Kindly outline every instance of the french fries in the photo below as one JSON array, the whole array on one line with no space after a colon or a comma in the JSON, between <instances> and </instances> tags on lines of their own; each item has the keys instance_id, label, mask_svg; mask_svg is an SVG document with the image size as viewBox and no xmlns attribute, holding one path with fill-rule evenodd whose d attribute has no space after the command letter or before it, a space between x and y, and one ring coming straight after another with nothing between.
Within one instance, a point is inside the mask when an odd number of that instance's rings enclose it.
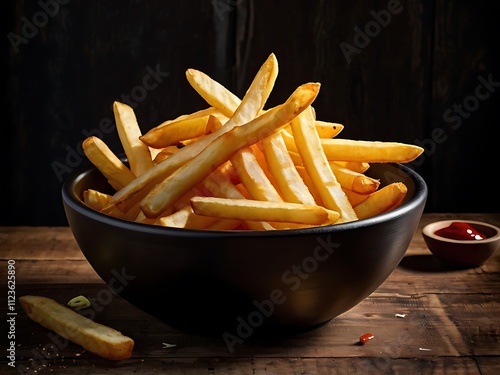
<instances>
[{"instance_id":1,"label":"french fries","mask_svg":"<svg viewBox=\"0 0 500 375\"><path fill-rule=\"evenodd\" d=\"M403 199L407 191L407 187L401 182L396 182L388 185L377 191L372 193L369 197L353 207L359 219L362 219L374 216L387 211L399 205Z\"/></svg>"},{"instance_id":2,"label":"french fries","mask_svg":"<svg viewBox=\"0 0 500 375\"><path fill-rule=\"evenodd\" d=\"M277 62L273 54L266 61L256 75L243 102L217 82L203 73L190 69L187 73L187 77L197 77L199 72L202 79L190 81L194 88L201 93L205 100L230 118L221 128L180 150L171 157L166 159L159 163L114 195L111 203L121 206L125 210L134 205L124 203L133 197L133 202L142 200L155 185L199 154L207 145L236 126L240 126L249 121L245 116L248 112L256 115L264 105L267 97L265 93L271 90L277 75ZM253 88L261 90L253 96Z\"/></svg>"},{"instance_id":3,"label":"french fries","mask_svg":"<svg viewBox=\"0 0 500 375\"><path fill-rule=\"evenodd\" d=\"M275 108L256 118L244 126L235 127L226 133L217 138L191 160L173 173L155 187L142 201L141 208L147 217L155 217L162 211L171 205L187 191L206 177L215 169L231 158L239 150L256 142L284 126L296 117L301 111L312 103L319 91L319 84L311 83L299 86L286 103L279 107Z\"/></svg>"},{"instance_id":4,"label":"french fries","mask_svg":"<svg viewBox=\"0 0 500 375\"><path fill-rule=\"evenodd\" d=\"M262 141L265 155L271 173L275 178L276 183L283 196L283 198L286 202L299 203L310 205L315 205L315 200L296 168L291 157L286 148L281 131L266 138Z\"/></svg>"},{"instance_id":5,"label":"french fries","mask_svg":"<svg viewBox=\"0 0 500 375\"><path fill-rule=\"evenodd\" d=\"M191 198L191 205L196 214L212 217L217 217L226 219L249 220L271 220L277 222L297 223L315 225L322 225L334 223L339 217L339 213L334 211L329 210L321 206L300 204L296 203L261 201L245 199L231 199L207 197L198 197Z\"/></svg>"},{"instance_id":6,"label":"french fries","mask_svg":"<svg viewBox=\"0 0 500 375\"><path fill-rule=\"evenodd\" d=\"M292 121L292 129L297 145L299 152L307 172L316 186L323 202L328 209L339 211L342 222L355 221L357 217L351 205L332 171L325 154L321 150L321 140L315 128L314 124L315 120L313 111L308 108Z\"/></svg>"},{"instance_id":7,"label":"french fries","mask_svg":"<svg viewBox=\"0 0 500 375\"><path fill-rule=\"evenodd\" d=\"M327 159L332 160L348 161L374 163L406 163L414 160L422 153L423 149L418 146L405 144L394 142L364 141L359 141L335 138L333 139L322 139L321 144Z\"/></svg>"},{"instance_id":8,"label":"french fries","mask_svg":"<svg viewBox=\"0 0 500 375\"><path fill-rule=\"evenodd\" d=\"M136 176L109 148L99 137L91 136L83 141L82 147L87 157L101 172L108 180L112 187L119 190L135 180Z\"/></svg>"},{"instance_id":9,"label":"french fries","mask_svg":"<svg viewBox=\"0 0 500 375\"><path fill-rule=\"evenodd\" d=\"M127 359L131 357L134 345L134 341L117 330L93 321L62 305L52 299L40 296L26 295L19 298L20 303L27 314L32 320L40 324L46 328L75 343L80 345L87 350L103 358L113 360L120 360Z\"/></svg>"},{"instance_id":10,"label":"french fries","mask_svg":"<svg viewBox=\"0 0 500 375\"><path fill-rule=\"evenodd\" d=\"M149 146L158 149L170 146L175 146L180 144L184 141L199 137L206 134L208 122L210 115L205 115L207 116L196 117L175 121L164 126L155 127L144 135L140 137L140 140Z\"/></svg>"},{"instance_id":11,"label":"french fries","mask_svg":"<svg viewBox=\"0 0 500 375\"><path fill-rule=\"evenodd\" d=\"M424 151L420 147L403 143L350 140L338 138L345 125L317 119L315 110L312 105L320 89L320 83L306 83L298 87L284 103L268 109L264 108L278 76L278 63L275 55L271 54L260 68L242 99L204 73L195 69L187 69L186 78L190 85L207 103L208 107L165 121L142 135L131 108L121 103L114 103L115 117L119 133L130 167L120 161L100 139L91 136L83 142L83 148L90 161L102 172L116 192L110 196L91 189L83 193L84 203L95 210L122 219L151 225L206 230L261 230L290 229L326 225L334 225L371 217L395 208L400 205L407 193L407 187L400 181L384 186L377 180L365 174L373 163L406 163L415 159Z\"/></svg>"},{"instance_id":12,"label":"french fries","mask_svg":"<svg viewBox=\"0 0 500 375\"><path fill-rule=\"evenodd\" d=\"M132 108L124 103L115 102L113 108L116 121L117 129L118 134L129 162L131 171L138 177L153 166L149 147L141 141L141 132L136 117Z\"/></svg>"}]
</instances>

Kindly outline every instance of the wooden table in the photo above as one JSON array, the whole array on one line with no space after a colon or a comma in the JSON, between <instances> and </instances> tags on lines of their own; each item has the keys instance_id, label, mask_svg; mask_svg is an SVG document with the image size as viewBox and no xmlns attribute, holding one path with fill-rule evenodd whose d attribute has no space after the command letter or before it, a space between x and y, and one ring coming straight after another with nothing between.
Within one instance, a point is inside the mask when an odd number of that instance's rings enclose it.
<instances>
[{"instance_id":1,"label":"wooden table","mask_svg":"<svg viewBox=\"0 0 500 375\"><path fill-rule=\"evenodd\" d=\"M16 297L26 294L46 295L63 303L80 294L96 299L95 320L113 327L136 340L132 359L116 362L101 359L75 344L58 342L51 333L28 318L17 302L15 324L10 324L6 301L1 304L2 328L0 373L70 373L99 373L232 374L480 374L500 374L500 252L480 268L461 270L451 270L444 267L426 249L419 229L416 233L404 259L391 276L370 296L354 308L315 330L275 340L249 339L230 353L222 339L186 334L139 310L117 296L103 298L111 294L102 292L107 288L82 255L69 229L65 227L0 227L2 301L7 299L8 262L15 261L15 285ZM424 214L420 226L440 218L468 218L500 225L500 214ZM15 337L15 369L9 366L8 331L13 326ZM368 331L376 337L364 345L357 345L358 337ZM163 343L177 345L165 349Z\"/></svg>"}]
</instances>

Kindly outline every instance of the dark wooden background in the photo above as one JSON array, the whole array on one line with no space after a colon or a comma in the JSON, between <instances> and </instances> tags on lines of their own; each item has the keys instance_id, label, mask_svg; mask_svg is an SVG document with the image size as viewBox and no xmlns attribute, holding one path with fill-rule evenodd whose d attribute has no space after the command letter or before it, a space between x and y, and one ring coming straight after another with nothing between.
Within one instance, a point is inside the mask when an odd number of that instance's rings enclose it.
<instances>
[{"instance_id":1,"label":"dark wooden background","mask_svg":"<svg viewBox=\"0 0 500 375\"><path fill-rule=\"evenodd\" d=\"M425 178L430 189L426 212L499 212L499 203L496 176L498 172L498 112L500 101L500 7L499 2L452 0L371 1L297 0L261 1L252 0L144 1L134 0L112 1L54 0L20 1L6 0L0 4L3 41L1 58L3 86L1 152L2 181L0 225L66 225L59 189L69 171L88 163L81 155L81 143L87 134L98 134L116 152L122 152L113 123L112 102L130 96L143 132L165 120L206 106L185 80L185 69L192 67L204 71L240 96L244 93L257 69L271 52L276 53L281 71L268 105L280 104L301 82L318 81L323 84L315 105L319 119L344 123L344 138L418 143L427 151L410 165ZM143 81L152 70L159 72L155 86L146 90ZM367 40L360 37L359 30L368 34ZM352 48L350 53L344 53L341 47Z\"/></svg>"}]
</instances>

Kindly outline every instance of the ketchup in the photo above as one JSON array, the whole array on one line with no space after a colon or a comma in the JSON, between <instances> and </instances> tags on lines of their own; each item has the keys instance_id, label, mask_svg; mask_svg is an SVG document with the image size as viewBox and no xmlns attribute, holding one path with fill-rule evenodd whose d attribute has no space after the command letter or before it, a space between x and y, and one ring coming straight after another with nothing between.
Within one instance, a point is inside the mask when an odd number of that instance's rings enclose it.
<instances>
[{"instance_id":1,"label":"ketchup","mask_svg":"<svg viewBox=\"0 0 500 375\"><path fill-rule=\"evenodd\" d=\"M448 227L442 228L434 232L436 235L447 238L457 240L481 240L486 238L486 236L476 230L468 224L463 222L452 222Z\"/></svg>"}]
</instances>

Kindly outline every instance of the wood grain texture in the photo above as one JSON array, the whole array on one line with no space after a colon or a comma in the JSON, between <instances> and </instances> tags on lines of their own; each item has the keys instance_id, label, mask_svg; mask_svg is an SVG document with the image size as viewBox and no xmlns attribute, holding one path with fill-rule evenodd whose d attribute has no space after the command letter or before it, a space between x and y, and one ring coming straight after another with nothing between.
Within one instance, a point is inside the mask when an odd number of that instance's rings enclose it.
<instances>
[{"instance_id":1,"label":"wood grain texture","mask_svg":"<svg viewBox=\"0 0 500 375\"><path fill-rule=\"evenodd\" d=\"M41 326L31 321L18 305L16 320L16 363L27 368L59 373L133 373L214 374L380 374L385 373L426 374L496 374L500 365L500 321L498 315L500 307L500 253L479 268L459 270L446 268L438 262L426 248L420 233L422 226L431 221L456 217L487 221L499 225L499 214L424 214L404 259L384 283L364 301L321 327L304 333L271 338L253 336L236 345L232 354L222 337L210 337L187 334L141 311L110 291L82 256L67 227L0 227L0 280L7 280L7 260L16 260L16 293L45 295L63 303L78 295L84 295L92 301L92 307L80 313L121 331L135 340L134 356L129 360L116 362L105 361L71 343L62 342ZM364 345L357 345L358 337L368 331L376 337ZM19 373L9 369L4 358L0 363L5 373ZM164 342L177 345L169 349L162 348ZM1 305L0 311L5 317L7 306Z\"/></svg>"}]
</instances>

